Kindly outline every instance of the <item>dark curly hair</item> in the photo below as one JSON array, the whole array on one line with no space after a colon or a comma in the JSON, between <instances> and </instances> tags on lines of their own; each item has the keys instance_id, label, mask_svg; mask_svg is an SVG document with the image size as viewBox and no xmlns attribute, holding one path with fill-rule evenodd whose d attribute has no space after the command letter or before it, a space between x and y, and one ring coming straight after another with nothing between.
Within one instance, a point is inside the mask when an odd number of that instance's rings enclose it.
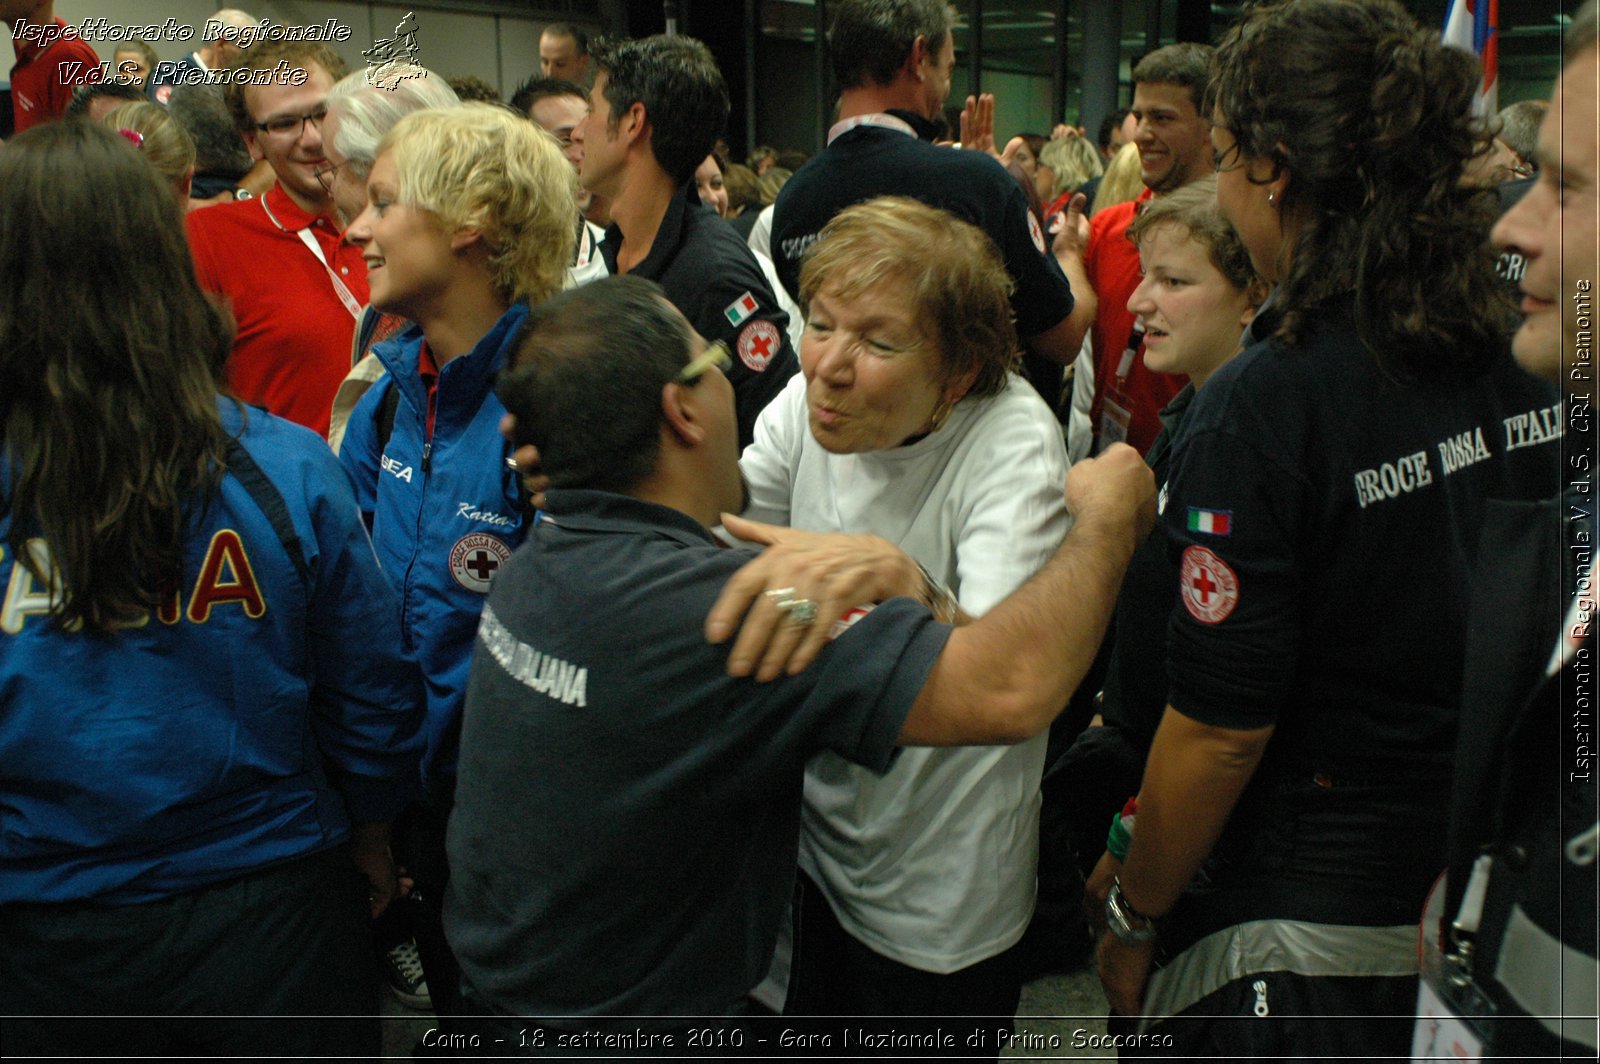
<instances>
[{"instance_id":1,"label":"dark curly hair","mask_svg":"<svg viewBox=\"0 0 1600 1064\"><path fill-rule=\"evenodd\" d=\"M1233 133L1243 154L1273 163L1273 179L1286 169L1291 177L1277 207L1298 224L1293 256L1273 303L1283 313L1276 334L1292 343L1326 303L1353 297L1358 336L1388 375L1407 380L1477 368L1503 347L1511 322L1511 297L1493 273L1494 254L1486 239L1496 214L1494 194L1462 185L1466 163L1489 146L1488 130L1471 112L1479 74L1471 54L1445 47L1394 0L1281 0L1252 9L1219 45L1206 105L1215 122Z\"/></svg>"}]
</instances>

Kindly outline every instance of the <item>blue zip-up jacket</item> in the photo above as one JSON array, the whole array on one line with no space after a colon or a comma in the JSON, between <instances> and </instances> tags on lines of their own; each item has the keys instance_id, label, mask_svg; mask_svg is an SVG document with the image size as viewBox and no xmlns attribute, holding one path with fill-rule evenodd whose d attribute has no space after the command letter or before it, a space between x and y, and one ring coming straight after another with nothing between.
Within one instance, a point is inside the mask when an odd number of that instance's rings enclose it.
<instances>
[{"instance_id":1,"label":"blue zip-up jacket","mask_svg":"<svg viewBox=\"0 0 1600 1064\"><path fill-rule=\"evenodd\" d=\"M520 303L508 310L470 352L441 366L436 385L433 438L427 439L428 395L418 367L423 334L417 325L372 349L388 372L367 391L351 416L339 455L356 484L357 502L367 519L382 568L401 593L401 623L406 649L421 666L427 689L425 782L430 788L453 779L465 689L478 622L492 574L521 542L525 534L519 479L508 463L511 448L498 431L504 409L491 387L528 312ZM391 434L386 442L379 438L378 416L390 388L400 390Z\"/></svg>"},{"instance_id":2,"label":"blue zip-up jacket","mask_svg":"<svg viewBox=\"0 0 1600 1064\"><path fill-rule=\"evenodd\" d=\"M231 400L218 400L223 423L276 491L247 488L234 458L212 504L190 518L178 595L141 626L106 635L62 631L47 618L49 592L6 548L10 516L0 522L0 868L0 903L86 900L125 905L171 897L346 842L350 823L388 820L416 796L422 702L418 672L402 657L394 593L377 565L343 470L315 433Z\"/></svg>"}]
</instances>

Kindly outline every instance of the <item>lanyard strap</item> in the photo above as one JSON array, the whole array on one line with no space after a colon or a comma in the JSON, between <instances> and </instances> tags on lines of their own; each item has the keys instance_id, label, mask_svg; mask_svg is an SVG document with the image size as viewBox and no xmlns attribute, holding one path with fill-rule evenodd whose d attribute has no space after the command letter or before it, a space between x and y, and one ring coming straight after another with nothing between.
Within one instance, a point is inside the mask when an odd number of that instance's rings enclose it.
<instances>
[{"instance_id":1,"label":"lanyard strap","mask_svg":"<svg viewBox=\"0 0 1600 1064\"><path fill-rule=\"evenodd\" d=\"M573 267L586 267L598 252L598 242L590 231L581 212L578 219L577 236L575 244Z\"/></svg>"},{"instance_id":2,"label":"lanyard strap","mask_svg":"<svg viewBox=\"0 0 1600 1064\"><path fill-rule=\"evenodd\" d=\"M306 227L294 231L303 244L308 248L325 270L338 297L352 317L359 321L362 311L362 306L335 272L331 268L320 246L310 231L310 227ZM282 231L290 231L272 215L264 194L258 201L273 224Z\"/></svg>"},{"instance_id":3,"label":"lanyard strap","mask_svg":"<svg viewBox=\"0 0 1600 1064\"><path fill-rule=\"evenodd\" d=\"M1145 332L1135 318L1115 373L1115 384L1120 389L1125 389L1136 357L1144 342Z\"/></svg>"},{"instance_id":4,"label":"lanyard strap","mask_svg":"<svg viewBox=\"0 0 1600 1064\"><path fill-rule=\"evenodd\" d=\"M899 118L886 113L873 113L857 116L841 121L830 128L827 138L828 145L849 130L862 126L874 126L898 131L915 138L917 134L910 124Z\"/></svg>"}]
</instances>

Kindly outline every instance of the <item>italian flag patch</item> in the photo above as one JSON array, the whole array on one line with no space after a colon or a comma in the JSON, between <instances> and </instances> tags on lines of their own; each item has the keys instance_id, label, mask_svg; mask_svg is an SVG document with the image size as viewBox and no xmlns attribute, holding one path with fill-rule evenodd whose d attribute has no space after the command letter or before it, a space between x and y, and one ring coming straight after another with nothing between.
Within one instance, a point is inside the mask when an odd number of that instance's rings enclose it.
<instances>
[{"instance_id":1,"label":"italian flag patch","mask_svg":"<svg viewBox=\"0 0 1600 1064\"><path fill-rule=\"evenodd\" d=\"M724 310L725 316L732 326L738 326L751 316L758 308L758 303L751 293L747 291Z\"/></svg>"},{"instance_id":2,"label":"italian flag patch","mask_svg":"<svg viewBox=\"0 0 1600 1064\"><path fill-rule=\"evenodd\" d=\"M1231 535L1231 511L1210 510L1196 507L1189 507L1187 513L1187 529L1192 532L1221 536Z\"/></svg>"}]
</instances>

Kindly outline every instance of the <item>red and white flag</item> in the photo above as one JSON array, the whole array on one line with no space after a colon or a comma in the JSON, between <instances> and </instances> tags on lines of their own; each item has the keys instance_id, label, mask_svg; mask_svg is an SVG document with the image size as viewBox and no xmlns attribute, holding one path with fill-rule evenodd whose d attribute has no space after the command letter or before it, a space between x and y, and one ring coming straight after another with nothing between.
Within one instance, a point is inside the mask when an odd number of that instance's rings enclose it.
<instances>
[{"instance_id":1,"label":"red and white flag","mask_svg":"<svg viewBox=\"0 0 1600 1064\"><path fill-rule=\"evenodd\" d=\"M1443 44L1472 51L1479 58L1482 69L1482 78L1474 104L1474 113L1485 118L1492 118L1498 113L1498 0L1451 0L1446 16L1442 36Z\"/></svg>"}]
</instances>

